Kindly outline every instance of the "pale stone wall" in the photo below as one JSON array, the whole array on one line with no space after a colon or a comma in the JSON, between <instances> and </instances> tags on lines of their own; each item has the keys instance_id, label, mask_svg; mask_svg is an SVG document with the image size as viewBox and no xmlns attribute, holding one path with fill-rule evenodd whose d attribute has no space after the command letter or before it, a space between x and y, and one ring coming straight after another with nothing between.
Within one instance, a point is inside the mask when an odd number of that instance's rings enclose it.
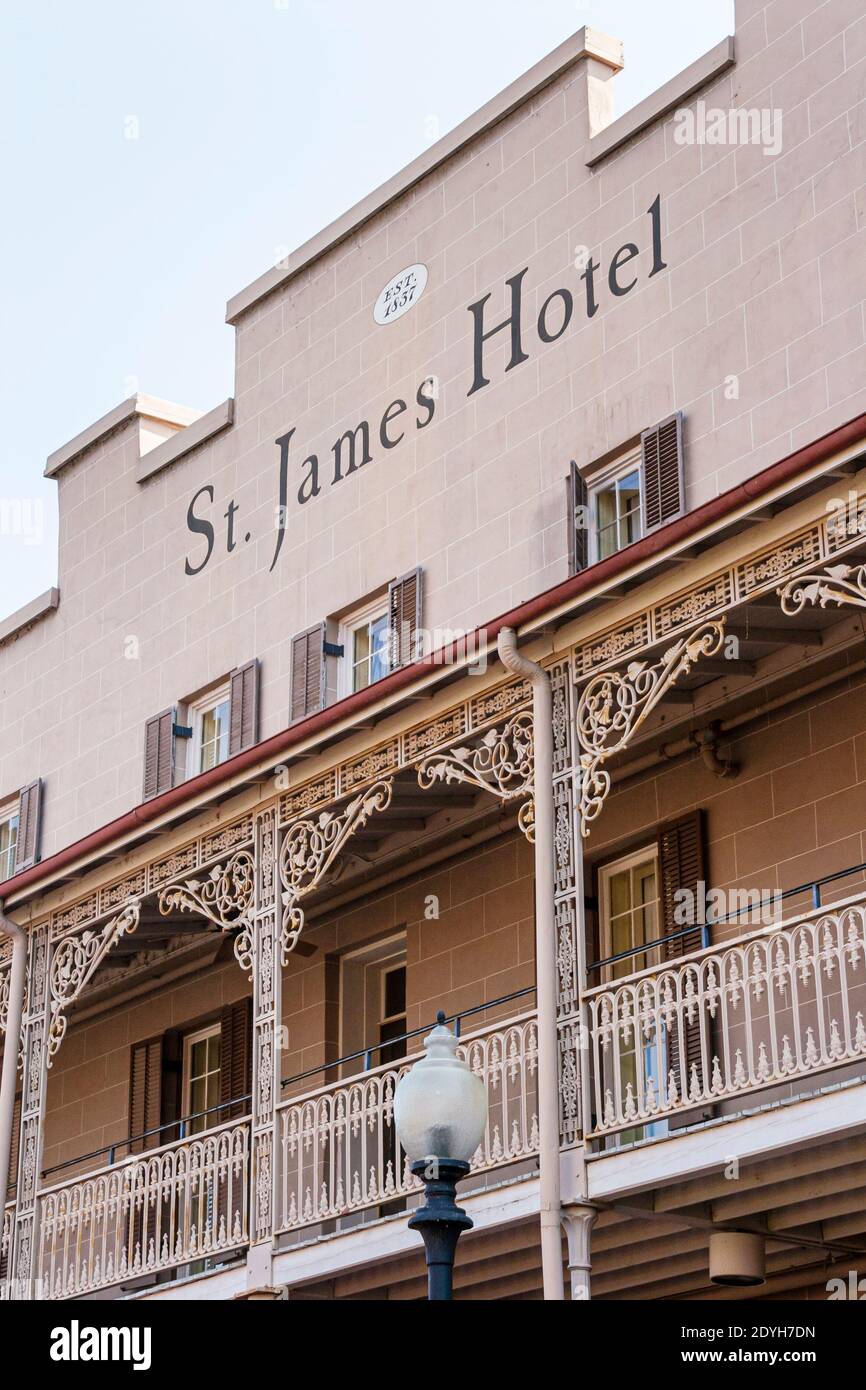
<instances>
[{"instance_id":1,"label":"pale stone wall","mask_svg":"<svg viewBox=\"0 0 866 1390\"><path fill-rule=\"evenodd\" d=\"M418 563L424 568L425 626L435 631L474 626L566 577L564 482L570 457L588 463L677 408L685 411L687 505L697 505L866 407L863 303L866 298L864 87L866 24L857 0L739 1L736 64L686 104L782 110L782 146L775 156L754 145L677 144L672 113L589 169L585 70L581 61L239 318L234 425L143 484L135 482L139 430L131 422L60 471L60 609L0 650L0 798L41 774L46 783L43 853L47 855L136 804L141 797L144 718L216 680L254 655L262 659L262 736L288 722L290 636L362 598ZM483 365L491 383L471 394L473 317L467 306L485 297L485 326L500 323L511 303L506 279L523 271L523 361L508 372L504 332L486 346ZM430 283L415 309L386 328L373 324L372 303L390 277L417 260L428 265ZM371 461L335 485L332 444L364 418L370 422ZM541 343L535 322L546 297L563 286L575 297L572 322L557 342ZM280 437L290 431L288 529L273 570ZM187 530L189 502L206 485L196 511L215 526L214 554L197 575L205 539ZM584 246L598 260L596 314L590 319L575 255ZM632 241L640 251L618 274L637 283L622 297L611 293L607 270L617 249ZM301 505L296 496L311 451L319 457L321 493ZM663 269L654 275L650 207L658 196ZM397 446L385 450L378 435L383 413L397 399L409 407L387 426ZM440 384L432 421L415 396L430 373ZM234 550L227 554L227 509L233 501Z\"/></svg>"}]
</instances>

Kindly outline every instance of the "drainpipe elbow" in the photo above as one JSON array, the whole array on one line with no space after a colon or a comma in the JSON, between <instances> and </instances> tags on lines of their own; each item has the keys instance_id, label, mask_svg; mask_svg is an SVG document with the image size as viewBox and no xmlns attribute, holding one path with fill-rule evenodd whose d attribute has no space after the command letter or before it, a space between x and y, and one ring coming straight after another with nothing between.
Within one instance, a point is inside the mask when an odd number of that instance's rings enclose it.
<instances>
[{"instance_id":1,"label":"drainpipe elbow","mask_svg":"<svg viewBox=\"0 0 866 1390\"><path fill-rule=\"evenodd\" d=\"M0 901L0 930L14 940L20 941L26 938L26 933L20 926L5 915L2 901Z\"/></svg>"},{"instance_id":2,"label":"drainpipe elbow","mask_svg":"<svg viewBox=\"0 0 866 1390\"><path fill-rule=\"evenodd\" d=\"M718 742L719 728L718 723L714 722L705 729L698 732L693 736L696 744L701 754L702 761L709 771L719 778L724 778L736 776L739 770L738 765L730 758L721 758L718 753Z\"/></svg>"},{"instance_id":3,"label":"drainpipe elbow","mask_svg":"<svg viewBox=\"0 0 866 1390\"><path fill-rule=\"evenodd\" d=\"M546 674L539 664L523 656L518 652L516 631L509 627L504 627L498 632L497 645L499 657L506 669L534 683L547 679Z\"/></svg>"}]
</instances>

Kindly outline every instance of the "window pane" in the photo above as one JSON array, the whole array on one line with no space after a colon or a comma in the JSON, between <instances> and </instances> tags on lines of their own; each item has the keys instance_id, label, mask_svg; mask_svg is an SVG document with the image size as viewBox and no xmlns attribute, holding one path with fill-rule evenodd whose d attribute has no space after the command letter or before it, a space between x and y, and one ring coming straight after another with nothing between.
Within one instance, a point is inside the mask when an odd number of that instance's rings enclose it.
<instances>
[{"instance_id":1,"label":"window pane","mask_svg":"<svg viewBox=\"0 0 866 1390\"><path fill-rule=\"evenodd\" d=\"M596 494L596 514L597 526L601 529L614 523L617 518L616 495L615 484L613 483L601 489Z\"/></svg>"},{"instance_id":2,"label":"window pane","mask_svg":"<svg viewBox=\"0 0 866 1390\"><path fill-rule=\"evenodd\" d=\"M380 1025L380 1042L387 1043L390 1039L399 1038L406 1030L406 1023L405 1018L396 1018ZM379 1062L386 1064L406 1055L406 1039L393 1043L389 1046L382 1047L379 1051Z\"/></svg>"},{"instance_id":3,"label":"window pane","mask_svg":"<svg viewBox=\"0 0 866 1390\"><path fill-rule=\"evenodd\" d=\"M190 1088L190 1113L194 1115L198 1114L207 1107L207 1081L205 1077L201 1077L192 1081Z\"/></svg>"},{"instance_id":4,"label":"window pane","mask_svg":"<svg viewBox=\"0 0 866 1390\"><path fill-rule=\"evenodd\" d=\"M192 1044L190 1051L190 1074L193 1078L201 1076L207 1070L207 1039L200 1039Z\"/></svg>"},{"instance_id":5,"label":"window pane","mask_svg":"<svg viewBox=\"0 0 866 1390\"><path fill-rule=\"evenodd\" d=\"M229 700L224 700L213 708L202 712L201 717L201 747L199 763L199 770L204 771L215 766L228 756L229 722Z\"/></svg>"},{"instance_id":6,"label":"window pane","mask_svg":"<svg viewBox=\"0 0 866 1390\"><path fill-rule=\"evenodd\" d=\"M633 509L639 505L640 494L639 489L639 473L635 471L616 481L619 500L619 514L622 515L626 512Z\"/></svg>"},{"instance_id":7,"label":"window pane","mask_svg":"<svg viewBox=\"0 0 866 1390\"><path fill-rule=\"evenodd\" d=\"M356 665L369 658L370 646L370 634L369 625L365 623L354 631L354 647L353 660Z\"/></svg>"},{"instance_id":8,"label":"window pane","mask_svg":"<svg viewBox=\"0 0 866 1390\"><path fill-rule=\"evenodd\" d=\"M370 680L369 670L370 666L370 634L369 625L365 624L355 630L353 637L353 690L357 691L366 688Z\"/></svg>"},{"instance_id":9,"label":"window pane","mask_svg":"<svg viewBox=\"0 0 866 1390\"><path fill-rule=\"evenodd\" d=\"M405 966L389 970L385 975L384 994L384 1017L389 1018L405 1013L406 989L406 975Z\"/></svg>"},{"instance_id":10,"label":"window pane","mask_svg":"<svg viewBox=\"0 0 866 1390\"><path fill-rule=\"evenodd\" d=\"M390 663L388 657L388 621L387 614L383 614L371 622L370 626L371 658L371 682L380 679L388 673Z\"/></svg>"},{"instance_id":11,"label":"window pane","mask_svg":"<svg viewBox=\"0 0 866 1390\"><path fill-rule=\"evenodd\" d=\"M0 823L0 880L11 877L14 870L15 852L17 843L18 821L19 816L15 815Z\"/></svg>"},{"instance_id":12,"label":"window pane","mask_svg":"<svg viewBox=\"0 0 866 1390\"><path fill-rule=\"evenodd\" d=\"M640 492L639 475L635 470L617 483L620 523L620 547L627 545L640 538Z\"/></svg>"},{"instance_id":13,"label":"window pane","mask_svg":"<svg viewBox=\"0 0 866 1390\"><path fill-rule=\"evenodd\" d=\"M218 761L224 761L228 755L229 733L229 701L225 700L216 708L216 717L218 733Z\"/></svg>"},{"instance_id":14,"label":"window pane","mask_svg":"<svg viewBox=\"0 0 866 1390\"><path fill-rule=\"evenodd\" d=\"M598 532L598 540L597 544L598 554L598 559L603 559L616 552L619 547L618 528L616 522L613 525Z\"/></svg>"},{"instance_id":15,"label":"window pane","mask_svg":"<svg viewBox=\"0 0 866 1390\"><path fill-rule=\"evenodd\" d=\"M631 888L630 875L626 870L612 875L609 880L609 890L610 912L613 917L628 911L631 906Z\"/></svg>"},{"instance_id":16,"label":"window pane","mask_svg":"<svg viewBox=\"0 0 866 1390\"><path fill-rule=\"evenodd\" d=\"M617 955L630 949L635 943L632 938L632 917L628 915L614 920L612 924L612 935L613 955Z\"/></svg>"}]
</instances>

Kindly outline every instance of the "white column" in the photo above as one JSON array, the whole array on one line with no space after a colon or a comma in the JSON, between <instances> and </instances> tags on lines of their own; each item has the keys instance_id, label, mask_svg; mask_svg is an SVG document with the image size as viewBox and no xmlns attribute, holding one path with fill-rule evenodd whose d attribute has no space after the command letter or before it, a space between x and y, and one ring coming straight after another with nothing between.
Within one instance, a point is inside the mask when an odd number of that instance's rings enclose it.
<instances>
[{"instance_id":1,"label":"white column","mask_svg":"<svg viewBox=\"0 0 866 1390\"><path fill-rule=\"evenodd\" d=\"M19 1147L18 1180L13 1251L10 1274L13 1298L36 1298L41 1295L35 1284L38 1268L38 1181L42 1158L47 1060L47 1027L50 954L49 924L45 923L30 932L29 963L24 1031L24 1068Z\"/></svg>"},{"instance_id":2,"label":"white column","mask_svg":"<svg viewBox=\"0 0 866 1390\"><path fill-rule=\"evenodd\" d=\"M11 1159L11 1137L16 1091L20 1032L23 1012L28 943L27 932L4 916L0 904L0 929L12 939L12 955L8 975L7 1014L0 1095L0 1211L5 1205Z\"/></svg>"},{"instance_id":3,"label":"white column","mask_svg":"<svg viewBox=\"0 0 866 1390\"><path fill-rule=\"evenodd\" d=\"M255 825L255 905L251 936L253 984L253 1035L250 1234L247 1268L248 1290L272 1286L273 1231L277 1221L279 1154L278 1117L276 1107L280 1098L281 967L279 933L276 815L273 807L257 815Z\"/></svg>"},{"instance_id":4,"label":"white column","mask_svg":"<svg viewBox=\"0 0 866 1390\"><path fill-rule=\"evenodd\" d=\"M576 1203L562 1206L562 1215L568 1242L568 1264L570 1275L572 1301L585 1301L590 1299L591 1253L591 1235L598 1213L596 1208L587 1204Z\"/></svg>"},{"instance_id":5,"label":"white column","mask_svg":"<svg viewBox=\"0 0 866 1390\"><path fill-rule=\"evenodd\" d=\"M554 1301L565 1299L562 1273L559 1162L560 1134L560 1110L558 1076L557 981L555 905L553 759L553 704L550 679L542 667L517 653L515 630L503 627L498 636L498 651L505 667L530 681L533 694L533 785L535 804L535 931L538 1058L539 1179L540 1225L544 1299Z\"/></svg>"}]
</instances>

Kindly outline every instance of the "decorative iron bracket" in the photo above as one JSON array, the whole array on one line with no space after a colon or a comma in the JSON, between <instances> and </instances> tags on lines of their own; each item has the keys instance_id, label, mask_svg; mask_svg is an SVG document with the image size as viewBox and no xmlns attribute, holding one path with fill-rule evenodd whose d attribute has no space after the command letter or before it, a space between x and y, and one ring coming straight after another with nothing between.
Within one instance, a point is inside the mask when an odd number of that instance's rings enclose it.
<instances>
[{"instance_id":1,"label":"decorative iron bracket","mask_svg":"<svg viewBox=\"0 0 866 1390\"><path fill-rule=\"evenodd\" d=\"M136 930L140 920L141 902L140 898L130 898L121 912L111 919L100 929L89 929L78 934L65 937L53 947L49 975L50 1017L47 1045L47 1067L51 1066L67 1030L66 1010L78 997L92 977L107 954L121 937Z\"/></svg>"},{"instance_id":2,"label":"decorative iron bracket","mask_svg":"<svg viewBox=\"0 0 866 1390\"><path fill-rule=\"evenodd\" d=\"M393 784L391 779L382 779L355 797L337 812L324 811L318 817L299 819L288 827L281 844L278 863L283 911L280 937L281 957L284 964L297 943L304 925L304 914L297 901L317 887L345 844L356 832L364 827L375 813L385 810L391 802Z\"/></svg>"},{"instance_id":3,"label":"decorative iron bracket","mask_svg":"<svg viewBox=\"0 0 866 1390\"><path fill-rule=\"evenodd\" d=\"M505 801L528 796L519 810L518 820L523 833L532 842L535 824L533 790L534 768L534 726L531 712L524 710L514 715L500 728L492 727L476 746L459 746L425 759L418 768L418 783L423 790L430 790L437 781L447 784L464 783L489 792Z\"/></svg>"},{"instance_id":4,"label":"decorative iron bracket","mask_svg":"<svg viewBox=\"0 0 866 1390\"><path fill-rule=\"evenodd\" d=\"M840 563L824 567L824 572L802 575L789 581L775 591L780 595L782 611L789 617L800 613L807 604L824 608L830 605L866 608L866 564L854 566Z\"/></svg>"},{"instance_id":5,"label":"decorative iron bracket","mask_svg":"<svg viewBox=\"0 0 866 1390\"><path fill-rule=\"evenodd\" d=\"M644 661L633 661L624 672L612 671L598 673L583 689L577 706L576 727L580 750L580 816L582 837L588 837L590 823L598 817L610 789L610 776L602 764L628 746L636 732L680 677L687 674L701 657L713 656L721 649L725 634L725 618L702 625L667 649L656 663L649 665Z\"/></svg>"},{"instance_id":6,"label":"decorative iron bracket","mask_svg":"<svg viewBox=\"0 0 866 1390\"><path fill-rule=\"evenodd\" d=\"M198 875L166 885L159 891L158 904L160 914L167 915L174 910L200 914L224 931L234 930L247 924L253 905L254 883L254 859L250 850L240 850L224 862L213 867L202 877Z\"/></svg>"}]
</instances>

